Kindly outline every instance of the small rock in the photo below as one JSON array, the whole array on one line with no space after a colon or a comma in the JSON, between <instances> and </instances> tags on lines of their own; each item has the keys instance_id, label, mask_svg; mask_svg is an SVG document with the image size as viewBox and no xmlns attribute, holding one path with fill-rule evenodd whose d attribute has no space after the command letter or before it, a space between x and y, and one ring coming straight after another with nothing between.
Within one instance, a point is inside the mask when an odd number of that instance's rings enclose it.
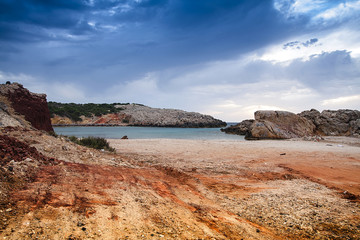
<instances>
[{"instance_id":1,"label":"small rock","mask_svg":"<svg viewBox=\"0 0 360 240\"><path fill-rule=\"evenodd\" d=\"M79 221L77 224L78 227L81 227L85 225L85 224Z\"/></svg>"},{"instance_id":2,"label":"small rock","mask_svg":"<svg viewBox=\"0 0 360 240\"><path fill-rule=\"evenodd\" d=\"M128 136L126 135L121 138L122 139L128 139Z\"/></svg>"}]
</instances>

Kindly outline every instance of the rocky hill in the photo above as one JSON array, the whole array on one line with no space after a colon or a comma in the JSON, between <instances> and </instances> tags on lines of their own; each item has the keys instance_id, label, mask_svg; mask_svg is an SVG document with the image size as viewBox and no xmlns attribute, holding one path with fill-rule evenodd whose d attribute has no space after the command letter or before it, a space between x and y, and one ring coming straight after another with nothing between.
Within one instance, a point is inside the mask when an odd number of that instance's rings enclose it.
<instances>
[{"instance_id":1,"label":"rocky hill","mask_svg":"<svg viewBox=\"0 0 360 240\"><path fill-rule=\"evenodd\" d=\"M360 137L360 112L356 110L325 110L320 113L320 112L314 109L308 111L304 111L298 114L284 111L259 111L255 112L255 120L245 120L238 124L221 130L231 134L245 135L245 138L249 140L262 139L284 139L295 138L319 135L320 136L347 136Z\"/></svg>"},{"instance_id":2,"label":"rocky hill","mask_svg":"<svg viewBox=\"0 0 360 240\"><path fill-rule=\"evenodd\" d=\"M211 116L193 112L187 112L182 110L153 108L138 104L107 104L109 113L103 114L94 114L94 112L84 112L84 115L80 116L78 121L70 116L70 114L62 112L63 117L59 114L56 114L62 106L60 104L58 108L49 107L52 111L52 116L51 121L54 126L70 125L87 125L100 126L104 125L123 126L140 126L163 127L199 128L200 127L219 127L226 126L226 123ZM104 103L102 109L107 109ZM78 108L83 107L79 104ZM112 105L115 109L111 108Z\"/></svg>"},{"instance_id":3,"label":"rocky hill","mask_svg":"<svg viewBox=\"0 0 360 240\"><path fill-rule=\"evenodd\" d=\"M29 123L35 128L39 130L43 130L48 132L53 130L50 120L50 115L45 94L39 94L33 93L28 90L21 85L22 84L15 83L11 84L0 84L0 123L4 126L29 126ZM25 118L15 116L20 114Z\"/></svg>"}]
</instances>

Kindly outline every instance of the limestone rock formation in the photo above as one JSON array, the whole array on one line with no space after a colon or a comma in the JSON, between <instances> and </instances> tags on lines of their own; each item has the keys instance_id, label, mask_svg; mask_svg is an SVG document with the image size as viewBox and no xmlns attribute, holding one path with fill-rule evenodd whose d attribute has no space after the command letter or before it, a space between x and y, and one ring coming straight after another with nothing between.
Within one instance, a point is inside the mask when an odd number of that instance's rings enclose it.
<instances>
[{"instance_id":1,"label":"limestone rock formation","mask_svg":"<svg viewBox=\"0 0 360 240\"><path fill-rule=\"evenodd\" d=\"M337 110L325 110L320 113L320 112L314 109L301 112L300 114L296 114L284 111L259 111L255 112L255 120L246 120L237 125L221 130L227 133L231 133L241 135L245 135L245 139L284 139L318 135L323 136L347 136L360 137L360 111L356 110L343 109Z\"/></svg>"},{"instance_id":2,"label":"limestone rock formation","mask_svg":"<svg viewBox=\"0 0 360 240\"><path fill-rule=\"evenodd\" d=\"M249 130L254 121L253 119L247 119L249 120L244 120L241 122L235 125L227 127L228 128L222 128L221 131L230 134L242 135L246 135L246 134Z\"/></svg>"},{"instance_id":3,"label":"limestone rock formation","mask_svg":"<svg viewBox=\"0 0 360 240\"><path fill-rule=\"evenodd\" d=\"M30 122L33 127L40 130L53 131L53 129L50 120L50 114L48 108L45 94L36 94L31 92L18 83L11 84L0 84L0 93L2 101L2 105L7 105L3 102L8 101L16 113L23 115L26 121ZM1 106L1 114L4 120L7 112L5 108ZM10 126L19 125L15 123L11 124L7 123L6 126ZM5 123L5 120L1 122Z\"/></svg>"},{"instance_id":4,"label":"limestone rock formation","mask_svg":"<svg viewBox=\"0 0 360 240\"><path fill-rule=\"evenodd\" d=\"M319 135L334 136L360 136L360 111L354 110L345 109L335 110L337 111L331 110L325 110L320 113L320 112L314 109L310 109L312 110L302 112L298 115L306 118L312 122L316 125L315 133Z\"/></svg>"},{"instance_id":5,"label":"limestone rock formation","mask_svg":"<svg viewBox=\"0 0 360 240\"><path fill-rule=\"evenodd\" d=\"M254 113L255 117L255 120L251 126L245 137L247 139L285 139L301 137L312 135L316 126L305 118L297 115L293 113L285 111L258 111Z\"/></svg>"},{"instance_id":6,"label":"limestone rock formation","mask_svg":"<svg viewBox=\"0 0 360 240\"><path fill-rule=\"evenodd\" d=\"M204 127L219 127L226 126L226 123L220 120L216 119L211 116L198 113L194 112L188 112L180 110L172 109L168 109L152 108L145 106L130 104L121 112L129 116L131 116L129 120L129 124L135 126L146 126L169 127L185 127L189 128Z\"/></svg>"},{"instance_id":7,"label":"limestone rock formation","mask_svg":"<svg viewBox=\"0 0 360 240\"><path fill-rule=\"evenodd\" d=\"M120 105L117 107L122 109L119 112L106 114L98 117L94 116L89 117L81 116L82 121L75 122L68 118L55 115L52 117L51 121L53 125L89 125L100 126L104 125L106 126L110 125L115 126L139 126L162 127L175 127L188 128L211 127L221 127L226 126L226 123L211 116L193 112L187 112L182 110L153 108L138 104L129 104L127 105Z\"/></svg>"}]
</instances>

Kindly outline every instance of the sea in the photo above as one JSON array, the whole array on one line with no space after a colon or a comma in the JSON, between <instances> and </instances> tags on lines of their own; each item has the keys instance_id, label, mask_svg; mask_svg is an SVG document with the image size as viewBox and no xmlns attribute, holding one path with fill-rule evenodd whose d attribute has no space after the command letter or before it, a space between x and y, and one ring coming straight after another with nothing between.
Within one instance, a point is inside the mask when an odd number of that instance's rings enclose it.
<instances>
[{"instance_id":1,"label":"sea","mask_svg":"<svg viewBox=\"0 0 360 240\"><path fill-rule=\"evenodd\" d=\"M180 139L203 140L244 140L244 136L234 135L230 134L226 134L220 131L220 128L179 128L157 127L140 127L118 126L107 127L103 126L99 126L95 127L91 126L69 126L65 127L54 127L54 131L59 135L73 136L80 137L87 137L91 136L96 137L100 137L110 139L119 139L126 135L130 139Z\"/></svg>"}]
</instances>

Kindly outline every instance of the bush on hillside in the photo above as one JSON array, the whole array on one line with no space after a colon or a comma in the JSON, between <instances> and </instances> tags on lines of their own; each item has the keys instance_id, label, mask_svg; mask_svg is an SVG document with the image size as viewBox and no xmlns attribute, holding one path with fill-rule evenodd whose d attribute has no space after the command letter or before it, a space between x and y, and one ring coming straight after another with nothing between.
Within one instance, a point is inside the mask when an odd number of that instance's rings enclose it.
<instances>
[{"instance_id":1,"label":"bush on hillside","mask_svg":"<svg viewBox=\"0 0 360 240\"><path fill-rule=\"evenodd\" d=\"M115 113L120 111L124 109L115 107L116 103L110 104L99 104L89 103L85 104L65 103L50 102L52 101L48 102L48 107L52 118L55 114L63 117L67 117L74 121L81 121L81 116L89 117L94 116L100 116L111 113Z\"/></svg>"},{"instance_id":2,"label":"bush on hillside","mask_svg":"<svg viewBox=\"0 0 360 240\"><path fill-rule=\"evenodd\" d=\"M77 144L88 147L100 150L103 149L111 152L115 152L115 149L111 147L110 146L106 139L98 137L92 137L80 138L80 139L74 136L72 136L68 137L69 140Z\"/></svg>"}]
</instances>

